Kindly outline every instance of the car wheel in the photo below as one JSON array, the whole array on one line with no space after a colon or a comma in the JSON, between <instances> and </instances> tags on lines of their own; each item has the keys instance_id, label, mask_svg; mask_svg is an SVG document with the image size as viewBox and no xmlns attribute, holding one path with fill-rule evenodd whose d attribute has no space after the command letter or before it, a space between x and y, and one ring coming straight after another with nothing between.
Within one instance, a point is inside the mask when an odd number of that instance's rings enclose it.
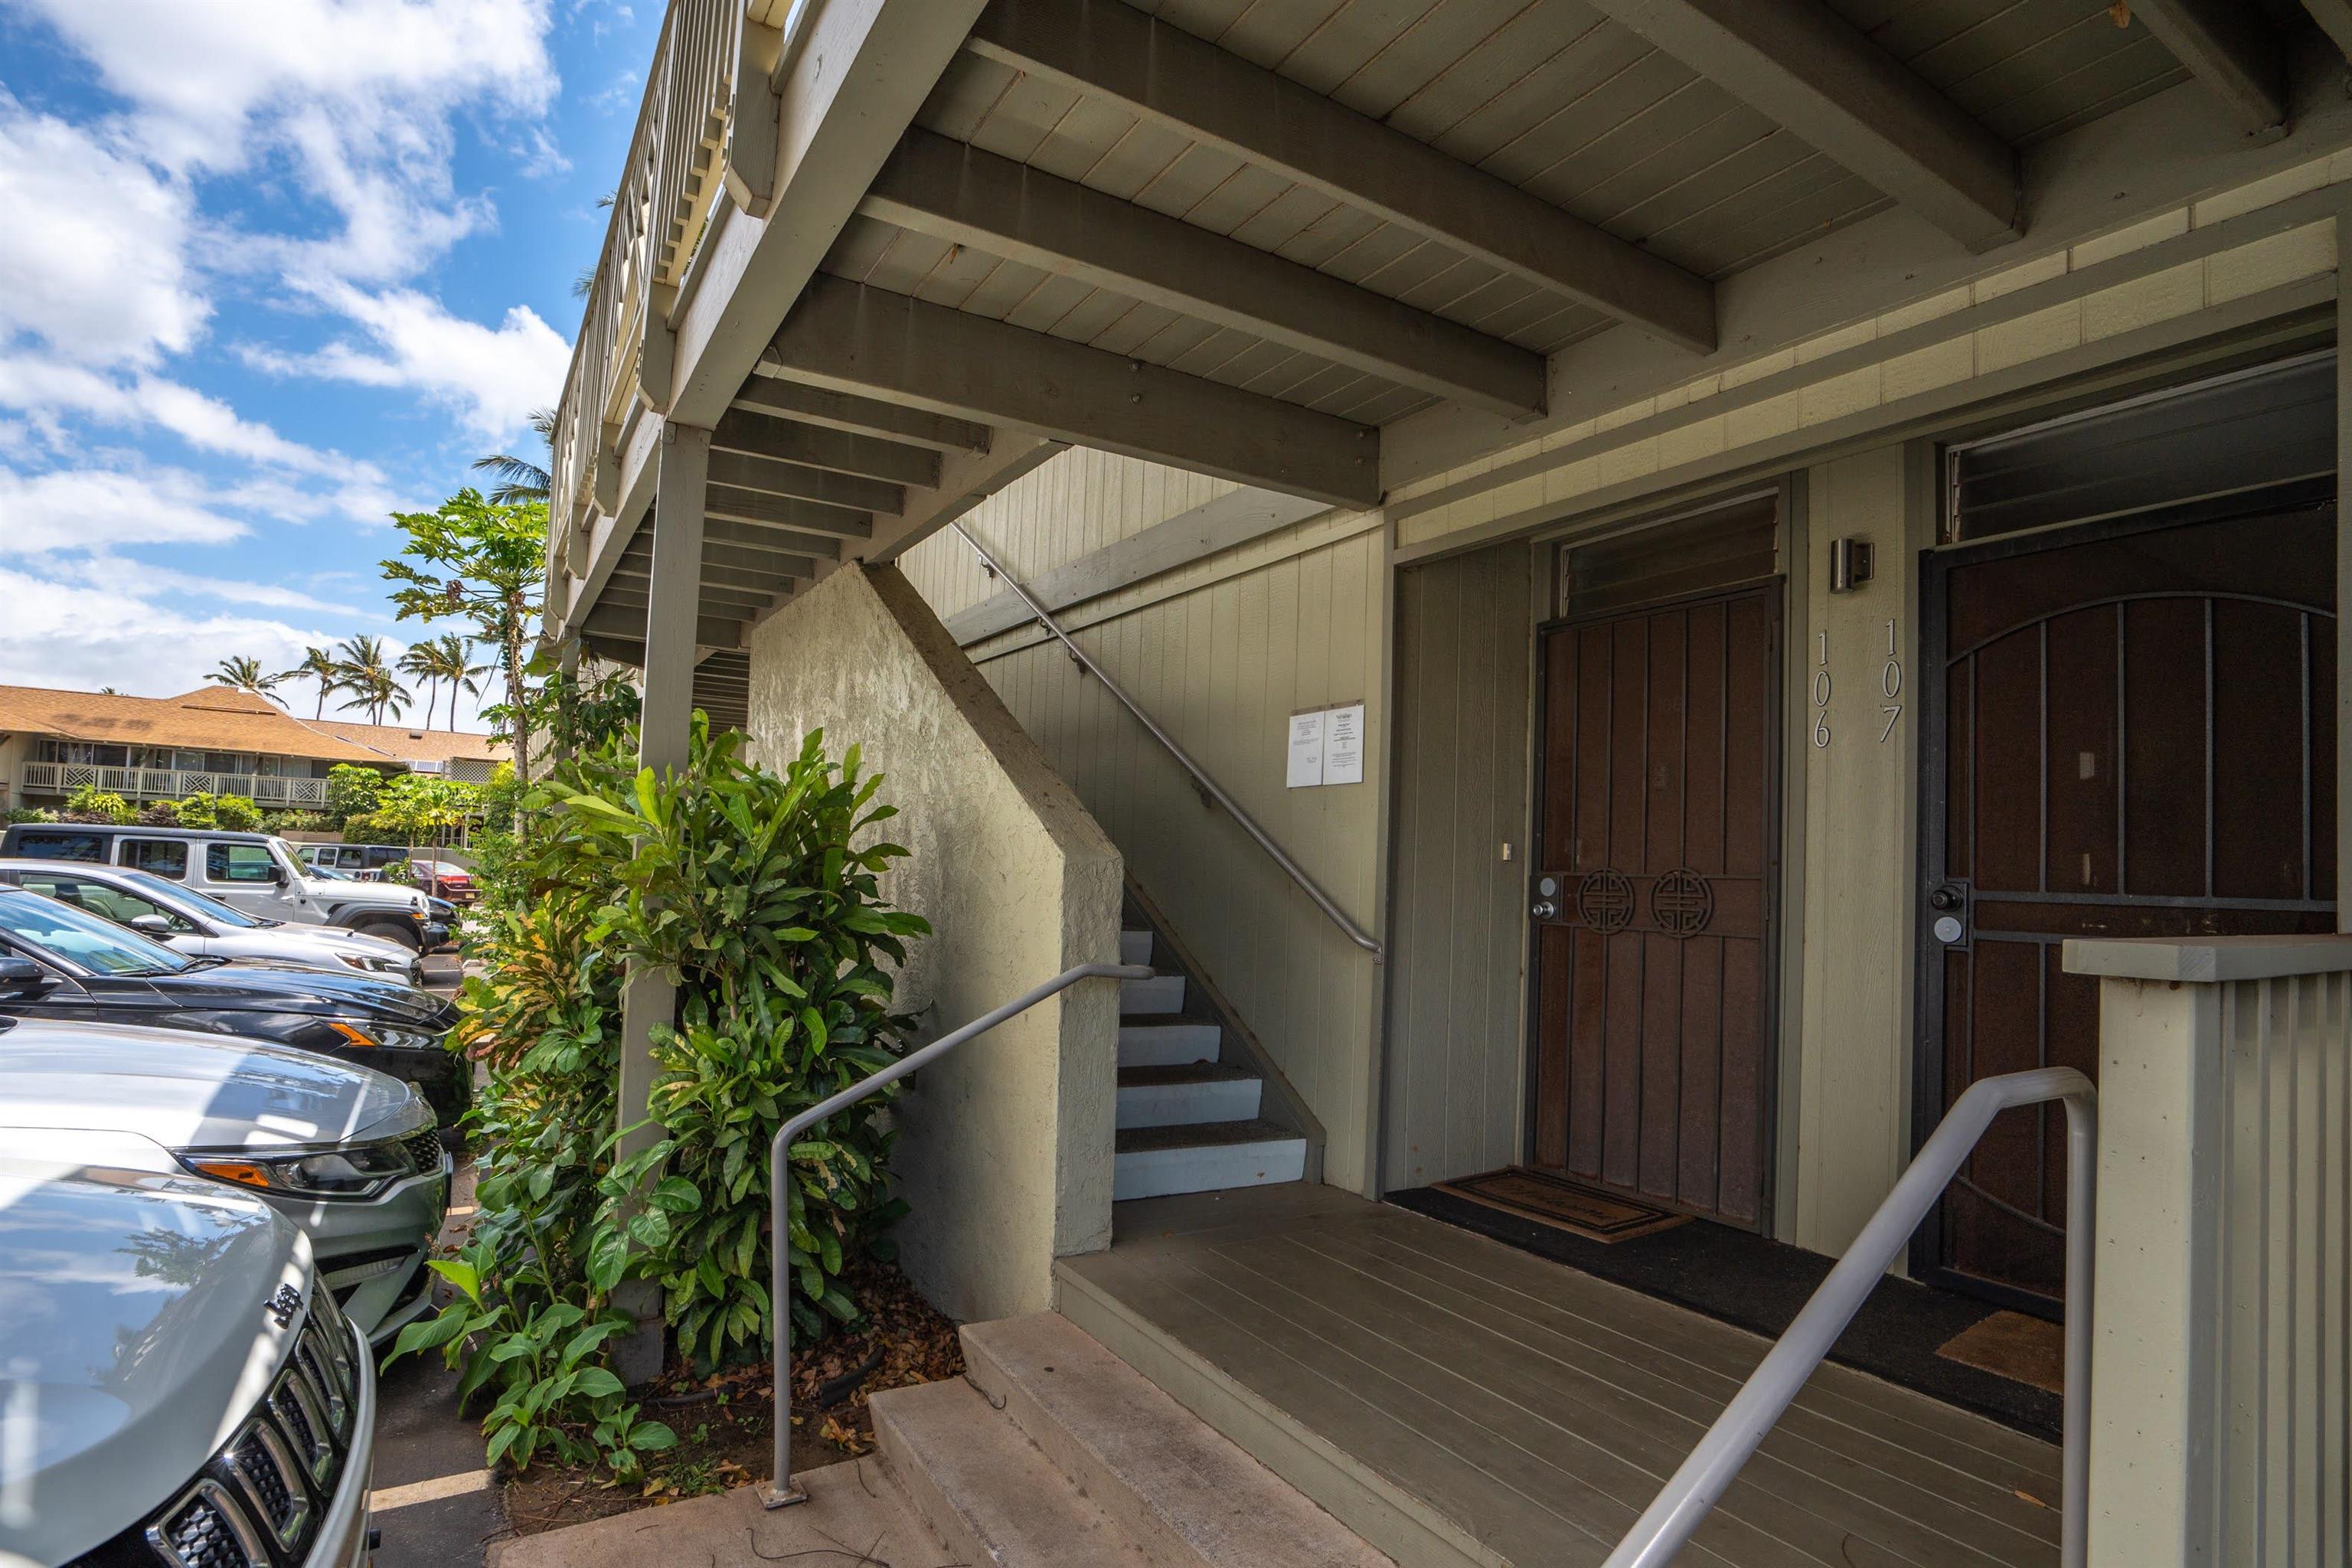
<instances>
[{"instance_id":1,"label":"car wheel","mask_svg":"<svg viewBox=\"0 0 2352 1568\"><path fill-rule=\"evenodd\" d=\"M354 927L360 933L391 940L413 951L422 951L421 937L405 924L390 921L372 921Z\"/></svg>"}]
</instances>

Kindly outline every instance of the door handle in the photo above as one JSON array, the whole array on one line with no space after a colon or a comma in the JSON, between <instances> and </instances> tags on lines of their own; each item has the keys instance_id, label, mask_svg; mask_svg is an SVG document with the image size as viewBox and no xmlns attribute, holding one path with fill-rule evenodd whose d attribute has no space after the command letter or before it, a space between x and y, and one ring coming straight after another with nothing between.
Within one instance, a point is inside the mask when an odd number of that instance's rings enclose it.
<instances>
[{"instance_id":1,"label":"door handle","mask_svg":"<svg viewBox=\"0 0 2352 1568\"><path fill-rule=\"evenodd\" d=\"M1559 906L1554 899L1539 898L1530 906L1530 914L1533 919L1546 921L1557 919L1559 913Z\"/></svg>"},{"instance_id":2,"label":"door handle","mask_svg":"<svg viewBox=\"0 0 2352 1568\"><path fill-rule=\"evenodd\" d=\"M1948 946L1960 943L1967 939L1969 893L1966 886L1958 882L1947 882L1933 889L1927 895L1927 903L1935 915L1930 927L1937 941Z\"/></svg>"}]
</instances>

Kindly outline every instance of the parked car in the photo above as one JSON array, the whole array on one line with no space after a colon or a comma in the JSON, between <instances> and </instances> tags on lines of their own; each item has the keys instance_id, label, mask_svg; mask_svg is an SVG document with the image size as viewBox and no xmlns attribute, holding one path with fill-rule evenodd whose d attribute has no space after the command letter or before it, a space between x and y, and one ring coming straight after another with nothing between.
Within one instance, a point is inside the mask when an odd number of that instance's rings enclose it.
<instances>
[{"instance_id":1,"label":"parked car","mask_svg":"<svg viewBox=\"0 0 2352 1568\"><path fill-rule=\"evenodd\" d=\"M62 859L122 866L187 885L249 913L298 924L341 926L426 952L448 939L446 925L437 925L424 894L398 886L333 882L312 877L285 839L257 833L77 824L18 824L0 834L0 858Z\"/></svg>"},{"instance_id":2,"label":"parked car","mask_svg":"<svg viewBox=\"0 0 2352 1568\"><path fill-rule=\"evenodd\" d=\"M376 880L386 867L408 860L416 853L412 846L306 842L298 846L298 853L305 862L316 867L331 867L362 880Z\"/></svg>"},{"instance_id":3,"label":"parked car","mask_svg":"<svg viewBox=\"0 0 2352 1568\"><path fill-rule=\"evenodd\" d=\"M136 1143L109 1149L107 1162L171 1175L192 1174L251 1189L300 1226L310 1240L322 1283L371 1342L383 1342L428 1306L426 1258L447 1206L451 1168L430 1107L410 1087L382 1073L285 1047L170 1029L0 1017L0 1118L20 1135L37 1128L78 1134L113 1133Z\"/></svg>"},{"instance_id":4,"label":"parked car","mask_svg":"<svg viewBox=\"0 0 2352 1568\"><path fill-rule=\"evenodd\" d=\"M0 1130L0 1200L9 1240L0 1250L0 1290L8 1322L0 1387L0 1563L91 1568L362 1568L368 1560L376 1380L368 1346L318 1281L310 1242L294 1223L257 1196L215 1181L121 1168L60 1148L57 1137Z\"/></svg>"},{"instance_id":5,"label":"parked car","mask_svg":"<svg viewBox=\"0 0 2352 1568\"><path fill-rule=\"evenodd\" d=\"M404 944L333 927L301 925L250 914L193 889L144 872L110 866L38 859L0 860L0 885L12 885L69 903L197 956L269 959L332 970L347 968L423 985L422 955Z\"/></svg>"},{"instance_id":6,"label":"parked car","mask_svg":"<svg viewBox=\"0 0 2352 1568\"><path fill-rule=\"evenodd\" d=\"M384 879L417 888L462 908L475 903L478 892L468 869L453 862L427 858L414 858L384 868Z\"/></svg>"},{"instance_id":7,"label":"parked car","mask_svg":"<svg viewBox=\"0 0 2352 1568\"><path fill-rule=\"evenodd\" d=\"M0 1016L170 1027L276 1043L377 1068L418 1088L446 1126L454 1127L470 1098L469 1067L442 1042L457 1014L454 1003L429 992L355 972L338 973L265 961L192 956L68 904L17 889L0 888Z\"/></svg>"}]
</instances>

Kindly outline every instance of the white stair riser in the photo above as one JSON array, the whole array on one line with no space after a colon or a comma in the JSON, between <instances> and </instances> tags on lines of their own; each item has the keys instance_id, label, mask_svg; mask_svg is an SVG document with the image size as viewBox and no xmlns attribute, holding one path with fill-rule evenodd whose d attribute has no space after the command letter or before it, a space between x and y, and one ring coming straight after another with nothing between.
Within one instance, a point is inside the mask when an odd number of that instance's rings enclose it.
<instances>
[{"instance_id":1,"label":"white stair riser","mask_svg":"<svg viewBox=\"0 0 2352 1568\"><path fill-rule=\"evenodd\" d=\"M1218 1059L1221 1048L1221 1029L1213 1024L1123 1025L1118 1031L1118 1060L1120 1067L1175 1066Z\"/></svg>"},{"instance_id":2,"label":"white stair riser","mask_svg":"<svg viewBox=\"0 0 2352 1568\"><path fill-rule=\"evenodd\" d=\"M1123 1016L1170 1015L1180 1012L1184 1005L1185 979L1182 975L1156 975L1144 979L1121 981L1121 1012Z\"/></svg>"},{"instance_id":3,"label":"white stair riser","mask_svg":"<svg viewBox=\"0 0 2352 1568\"><path fill-rule=\"evenodd\" d=\"M1176 1084L1123 1085L1118 1089L1117 1127L1140 1128L1255 1120L1259 1113L1264 1082L1257 1078L1221 1079Z\"/></svg>"},{"instance_id":4,"label":"white stair riser","mask_svg":"<svg viewBox=\"0 0 2352 1568\"><path fill-rule=\"evenodd\" d=\"M1126 930L1120 933L1120 962L1129 964L1144 964L1152 962L1154 934L1147 930Z\"/></svg>"},{"instance_id":5,"label":"white stair riser","mask_svg":"<svg viewBox=\"0 0 2352 1568\"><path fill-rule=\"evenodd\" d=\"M1115 1156L1114 1201L1299 1181L1303 1179L1306 1148L1303 1137L1242 1143L1123 1152Z\"/></svg>"}]
</instances>

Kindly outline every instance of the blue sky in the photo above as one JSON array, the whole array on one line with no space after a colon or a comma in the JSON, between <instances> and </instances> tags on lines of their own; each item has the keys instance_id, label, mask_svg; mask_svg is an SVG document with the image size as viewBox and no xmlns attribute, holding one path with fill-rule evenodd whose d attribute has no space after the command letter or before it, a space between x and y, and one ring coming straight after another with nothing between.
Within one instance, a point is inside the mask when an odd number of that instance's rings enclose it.
<instances>
[{"instance_id":1,"label":"blue sky","mask_svg":"<svg viewBox=\"0 0 2352 1568\"><path fill-rule=\"evenodd\" d=\"M426 509L466 482L469 459L495 448L537 454L527 414L555 400L579 315L572 281L595 258L661 13L658 0L0 0L0 681L168 695L197 686L219 659L242 653L289 669L306 647L367 632L404 644L429 633L391 618L376 563L397 548L389 511ZM314 693L299 682L282 689L295 711L312 711ZM461 726L495 692L459 703Z\"/></svg>"}]
</instances>

